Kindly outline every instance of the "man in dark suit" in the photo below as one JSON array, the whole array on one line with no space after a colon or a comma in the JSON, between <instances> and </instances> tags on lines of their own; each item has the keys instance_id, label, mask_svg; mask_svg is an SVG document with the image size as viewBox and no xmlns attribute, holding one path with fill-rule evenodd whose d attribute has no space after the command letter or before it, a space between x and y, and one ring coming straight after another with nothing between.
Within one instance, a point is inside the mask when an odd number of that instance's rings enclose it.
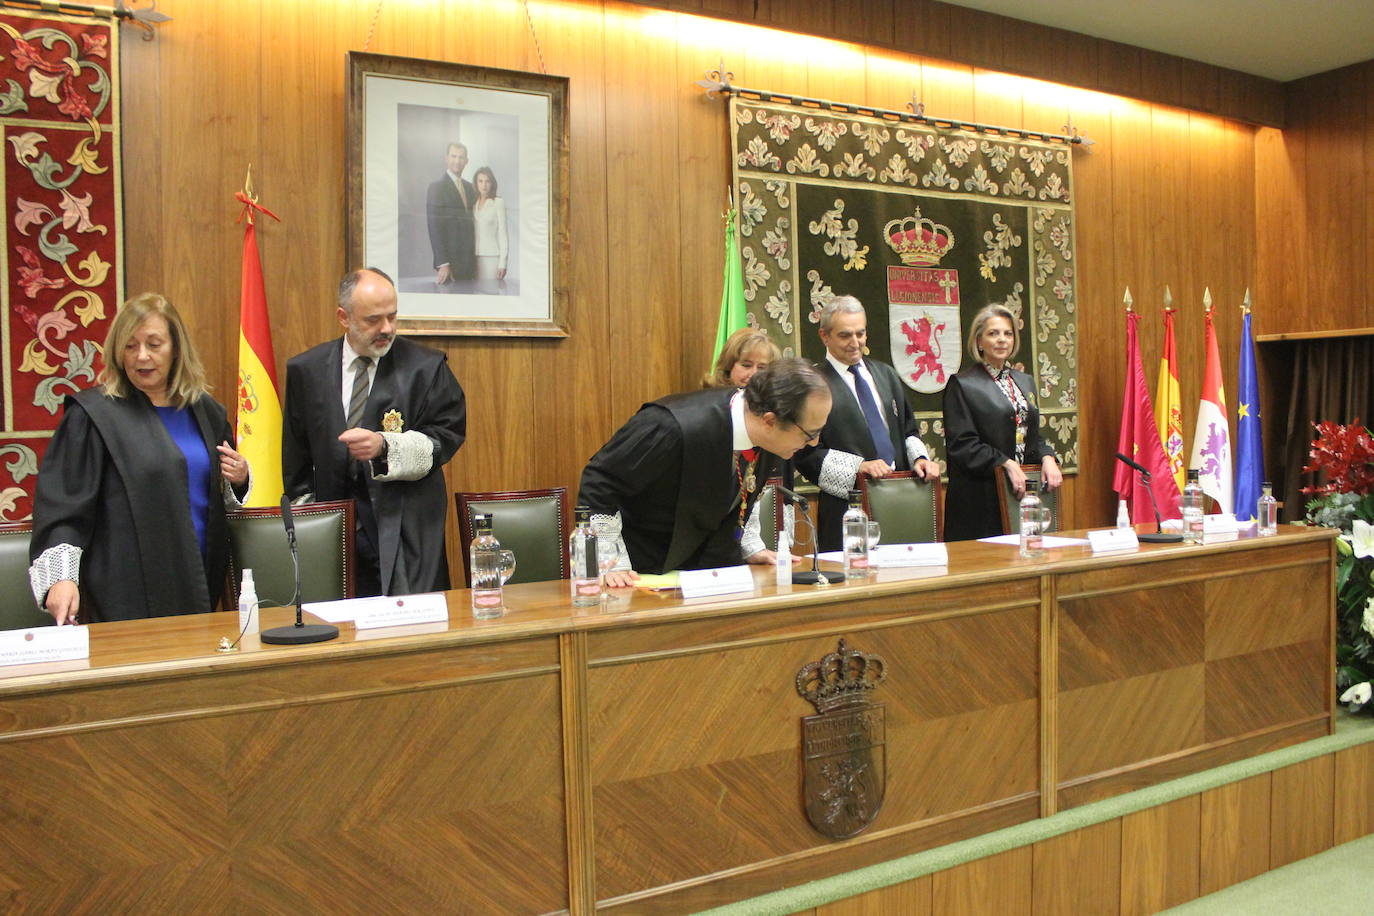
<instances>
[{"instance_id":1,"label":"man in dark suit","mask_svg":"<svg viewBox=\"0 0 1374 916\"><path fill-rule=\"evenodd\" d=\"M475 186L461 177L468 164L468 150L462 143L450 143L446 149L444 175L428 186L426 204L428 229L433 255L433 265L436 271L436 286L443 287L453 283L474 280L476 272L475 231L472 209L477 199Z\"/></svg>"},{"instance_id":2,"label":"man in dark suit","mask_svg":"<svg viewBox=\"0 0 1374 916\"><path fill-rule=\"evenodd\" d=\"M593 510L593 526L602 537L623 537L622 563L606 579L613 586L631 585L636 571L656 574L678 569L700 569L771 560L771 555L744 557L740 545L743 527L760 489L768 477L781 473L788 458L818 436L830 409L830 391L813 366L801 359L777 360L755 374L745 389L714 388L666 397L644 405L591 459L582 473L579 501Z\"/></svg>"},{"instance_id":3,"label":"man in dark suit","mask_svg":"<svg viewBox=\"0 0 1374 916\"><path fill-rule=\"evenodd\" d=\"M911 470L922 479L938 476L940 470L917 435L915 418L898 375L891 366L865 357L866 315L862 305L852 296L838 296L823 308L818 331L828 354L817 366L829 385L834 405L817 446L797 455L796 467L821 489L818 516L818 545L821 550L837 550L842 547L841 520L847 505L848 492L856 487L860 475L878 479L897 471Z\"/></svg>"},{"instance_id":4,"label":"man in dark suit","mask_svg":"<svg viewBox=\"0 0 1374 916\"><path fill-rule=\"evenodd\" d=\"M286 492L293 500L308 496L321 501L354 498L357 510L355 589L357 595L398 595L447 589L449 583L445 545L447 494L442 469L465 440L466 416L464 393L448 366L443 353L396 336L397 294L390 278L374 267L350 273L340 282L337 315L345 336L319 345L288 360L283 431L283 479Z\"/></svg>"}]
</instances>

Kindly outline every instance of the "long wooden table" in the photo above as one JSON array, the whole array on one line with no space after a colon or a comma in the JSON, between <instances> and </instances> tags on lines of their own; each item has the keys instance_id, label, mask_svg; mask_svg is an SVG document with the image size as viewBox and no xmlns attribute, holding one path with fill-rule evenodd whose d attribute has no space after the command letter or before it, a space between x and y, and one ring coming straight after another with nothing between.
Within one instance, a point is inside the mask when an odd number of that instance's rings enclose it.
<instances>
[{"instance_id":1,"label":"long wooden table","mask_svg":"<svg viewBox=\"0 0 1374 916\"><path fill-rule=\"evenodd\" d=\"M466 591L450 592L448 624L393 633L344 631L335 643L215 654L216 641L236 628L232 613L92 626L90 665L69 671L0 671L0 898L7 912L416 912L687 912L948 842L1332 731L1334 541L1329 530L1284 528L1277 537L1201 546L1143 546L1138 553L1096 558L1082 548L1055 549L1046 560L1022 561L1011 546L950 544L948 570L886 570L873 584L775 589L761 578L753 596L690 600L640 591L600 608L572 609L563 582L509 588L505 619L473 621ZM887 661L887 678L871 698L886 708L886 800L871 827L851 840L829 840L810 827L802 807L801 717L815 713L794 686L799 668L836 650L839 639ZM286 621L287 611L267 612L264 626Z\"/></svg>"}]
</instances>

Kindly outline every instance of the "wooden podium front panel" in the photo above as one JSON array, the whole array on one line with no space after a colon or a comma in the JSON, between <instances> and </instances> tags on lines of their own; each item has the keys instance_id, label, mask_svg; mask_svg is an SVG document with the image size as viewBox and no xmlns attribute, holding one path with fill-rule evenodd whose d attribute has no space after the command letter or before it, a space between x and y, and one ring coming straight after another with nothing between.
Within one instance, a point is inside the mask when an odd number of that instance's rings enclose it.
<instances>
[{"instance_id":1,"label":"wooden podium front panel","mask_svg":"<svg viewBox=\"0 0 1374 916\"><path fill-rule=\"evenodd\" d=\"M1327 732L1330 624L1329 545L1325 543L1271 544L1065 575L1059 581L1058 774L1062 805L1078 804Z\"/></svg>"},{"instance_id":2,"label":"wooden podium front panel","mask_svg":"<svg viewBox=\"0 0 1374 916\"><path fill-rule=\"evenodd\" d=\"M922 848L922 828L939 822L941 842L957 838L959 816L1018 805L1012 820L1034 817L1038 772L1038 579L885 598L593 635L589 684L593 810L598 898L626 903L655 889L733 870L766 872L771 865L801 858L810 877L851 869L878 854L869 844L888 841L881 857ZM802 804L801 718L816 711L796 690L797 672L835 650L841 637L851 648L884 657L888 676L871 698L885 707L886 790L883 806L868 831L852 841L832 841L811 828ZM760 875L751 893L782 885L778 878ZM698 907L713 898L697 897L675 903L678 909ZM650 905L642 898L630 910Z\"/></svg>"},{"instance_id":3,"label":"wooden podium front panel","mask_svg":"<svg viewBox=\"0 0 1374 916\"><path fill-rule=\"evenodd\" d=\"M326 652L252 670L207 671L77 686L62 691L8 698L0 739L0 772L7 774L0 809L0 897L7 911L72 912L84 910L162 912L547 912L567 906L559 679L555 638L350 658ZM115 710L139 710L155 693L163 698L161 711L111 719Z\"/></svg>"}]
</instances>

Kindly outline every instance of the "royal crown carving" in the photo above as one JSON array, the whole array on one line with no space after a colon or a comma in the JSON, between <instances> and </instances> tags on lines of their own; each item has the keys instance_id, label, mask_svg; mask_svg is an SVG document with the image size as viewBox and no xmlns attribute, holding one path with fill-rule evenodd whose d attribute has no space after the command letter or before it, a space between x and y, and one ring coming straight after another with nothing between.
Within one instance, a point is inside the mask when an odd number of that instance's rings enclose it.
<instances>
[{"instance_id":1,"label":"royal crown carving","mask_svg":"<svg viewBox=\"0 0 1374 916\"><path fill-rule=\"evenodd\" d=\"M922 216L918 206L914 215L889 221L884 228L884 235L889 245L898 255L904 264L915 266L932 266L938 264L943 256L951 250L955 243L955 236L948 227Z\"/></svg>"},{"instance_id":2,"label":"royal crown carving","mask_svg":"<svg viewBox=\"0 0 1374 916\"><path fill-rule=\"evenodd\" d=\"M808 663L799 670L796 677L796 691L814 706L819 714L867 702L872 692L886 677L886 664L881 656L852 649L841 638L837 652L828 654L819 661Z\"/></svg>"}]
</instances>

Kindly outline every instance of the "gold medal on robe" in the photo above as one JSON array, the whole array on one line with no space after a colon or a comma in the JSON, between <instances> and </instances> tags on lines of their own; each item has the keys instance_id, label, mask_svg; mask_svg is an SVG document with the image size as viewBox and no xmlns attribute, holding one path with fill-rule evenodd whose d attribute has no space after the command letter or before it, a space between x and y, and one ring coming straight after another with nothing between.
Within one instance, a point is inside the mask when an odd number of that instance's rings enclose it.
<instances>
[{"instance_id":1,"label":"gold medal on robe","mask_svg":"<svg viewBox=\"0 0 1374 916\"><path fill-rule=\"evenodd\" d=\"M744 485L747 492L752 494L756 489L757 483L755 469L755 463L751 462L747 466L744 477Z\"/></svg>"},{"instance_id":2,"label":"gold medal on robe","mask_svg":"<svg viewBox=\"0 0 1374 916\"><path fill-rule=\"evenodd\" d=\"M382 422L382 432L399 433L403 431L404 421L401 413L396 408L388 411L383 415Z\"/></svg>"},{"instance_id":3,"label":"gold medal on robe","mask_svg":"<svg viewBox=\"0 0 1374 916\"><path fill-rule=\"evenodd\" d=\"M1022 426L1017 426L1015 440L1016 438L1016 444L1018 448L1024 445L1026 437L1026 428Z\"/></svg>"}]
</instances>

